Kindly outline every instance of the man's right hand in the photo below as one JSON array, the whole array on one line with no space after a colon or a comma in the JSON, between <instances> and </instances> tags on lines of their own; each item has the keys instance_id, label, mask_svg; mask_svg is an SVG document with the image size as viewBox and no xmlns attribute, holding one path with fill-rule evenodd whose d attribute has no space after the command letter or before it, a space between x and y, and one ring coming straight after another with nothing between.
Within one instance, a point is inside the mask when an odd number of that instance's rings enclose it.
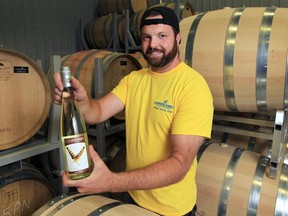
<instances>
[{"instance_id":1,"label":"man's right hand","mask_svg":"<svg viewBox=\"0 0 288 216\"><path fill-rule=\"evenodd\" d=\"M61 80L61 76L59 72L58 72L54 74L54 80L55 86L53 90L52 88L52 99L54 103L60 105L62 102L62 96L63 88L64 88ZM76 99L79 102L83 101L87 97L87 93L84 87L77 79L72 76L71 80L71 84L73 88Z\"/></svg>"}]
</instances>

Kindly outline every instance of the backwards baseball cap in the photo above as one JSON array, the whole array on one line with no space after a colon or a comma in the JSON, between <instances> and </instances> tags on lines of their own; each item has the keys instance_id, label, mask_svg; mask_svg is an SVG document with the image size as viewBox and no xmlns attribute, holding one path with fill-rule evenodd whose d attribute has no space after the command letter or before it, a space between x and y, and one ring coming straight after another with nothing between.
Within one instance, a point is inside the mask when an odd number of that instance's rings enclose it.
<instances>
[{"instance_id":1,"label":"backwards baseball cap","mask_svg":"<svg viewBox=\"0 0 288 216\"><path fill-rule=\"evenodd\" d=\"M141 20L140 29L145 25L162 24L170 25L172 27L178 32L180 31L179 25L179 21L177 16L173 9L166 7L160 6L156 6L158 7L152 7L146 10L142 16ZM156 11L160 14L161 14L163 18L161 19L145 19L150 16L152 11Z\"/></svg>"}]
</instances>

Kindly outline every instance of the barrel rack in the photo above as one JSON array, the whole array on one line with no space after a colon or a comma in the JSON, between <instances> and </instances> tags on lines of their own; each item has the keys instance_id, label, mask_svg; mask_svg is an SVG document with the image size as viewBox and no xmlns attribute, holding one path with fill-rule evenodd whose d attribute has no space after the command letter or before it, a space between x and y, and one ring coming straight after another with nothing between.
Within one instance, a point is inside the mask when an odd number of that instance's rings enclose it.
<instances>
[{"instance_id":1,"label":"barrel rack","mask_svg":"<svg viewBox=\"0 0 288 216\"><path fill-rule=\"evenodd\" d=\"M109 119L105 121L95 125L87 126L87 132L89 136L96 137L97 142L95 147L99 155L102 159L106 159L106 137L113 134L125 131L125 123L123 122L112 126ZM94 66L95 80L94 78L95 84L94 83L95 88L94 90L95 92L95 98L99 98L104 96L104 68L102 59L98 58L95 58ZM51 130L52 137L58 141L59 137L59 126L60 106L53 104L52 107L52 113L54 113L53 122ZM59 55L52 55L52 61L51 65L57 69L52 71L60 71L61 60Z\"/></svg>"},{"instance_id":2,"label":"barrel rack","mask_svg":"<svg viewBox=\"0 0 288 216\"><path fill-rule=\"evenodd\" d=\"M287 111L283 110L278 110L273 113L269 113L271 119L264 120L242 117L228 115L222 114L214 114L213 131L224 132L221 142L225 142L228 134L234 134L246 136L250 137L249 145L256 141L254 138L260 138L270 140L272 143L268 156L270 158L269 177L275 178L279 167L278 166L283 158L282 157L283 144L287 141L287 136L288 116ZM254 126L254 130L242 128L233 127L236 123L240 123L249 126ZM261 130L263 127L268 129L269 132ZM223 122L227 122L224 125Z\"/></svg>"},{"instance_id":3,"label":"barrel rack","mask_svg":"<svg viewBox=\"0 0 288 216\"><path fill-rule=\"evenodd\" d=\"M113 134L120 132L125 131L125 122L120 123L113 126L110 123L110 119L109 119L105 121L97 124L93 126L89 126L87 131L88 135L96 137L97 142L96 145L97 152L101 158L105 159L107 151L106 146L106 137ZM98 58L95 58L94 62L95 84L94 83L95 89L94 88L95 93L95 97L96 99L101 97L104 96L104 68L102 59Z\"/></svg>"},{"instance_id":4,"label":"barrel rack","mask_svg":"<svg viewBox=\"0 0 288 216\"><path fill-rule=\"evenodd\" d=\"M56 154L56 163L57 165L55 174L60 177L60 171L65 169L63 157L60 156L63 154L61 144L59 138L59 125L60 107L54 104L51 104L49 118L44 124L43 129L40 129L36 135L29 140L22 144L16 147L6 150L0 151L0 169L8 169L12 167L11 173L16 172L22 170L22 160L24 160L38 155L42 155L40 159L42 163L46 166L44 171L47 177L51 184L58 193L63 193L67 192L67 188L62 187L62 184L56 184L53 176L48 166L48 156L44 154L54 150ZM55 61L55 63L51 69L54 71L59 71L61 65ZM37 60L38 65L42 61Z\"/></svg>"},{"instance_id":5,"label":"barrel rack","mask_svg":"<svg viewBox=\"0 0 288 216\"><path fill-rule=\"evenodd\" d=\"M29 140L21 145L11 149L0 151L0 168L6 169L12 167L14 172L20 171L22 168L22 160L51 151L56 151L56 161L57 166L53 172L56 176L61 176L61 172L65 169L63 154L59 131L60 131L60 126L59 122L60 120L61 106L52 103L51 105L49 118L45 126L47 127L47 134L42 135L37 138ZM106 159L106 137L109 135L120 132L125 130L125 123L122 123L115 126L111 126L110 121L108 120L92 127L88 127L88 135L96 137L97 141L96 149L99 155L102 159ZM97 58L95 61L95 72L96 76L95 83L95 94L97 98L103 96L104 89L103 74L103 60ZM51 62L51 71L54 72L60 71L61 63L60 55L53 55L50 60ZM60 194L68 192L68 188L63 187L61 183L57 185L55 183L51 173L49 180L58 192ZM40 130L38 133L42 133ZM45 164L48 161L44 161Z\"/></svg>"}]
</instances>

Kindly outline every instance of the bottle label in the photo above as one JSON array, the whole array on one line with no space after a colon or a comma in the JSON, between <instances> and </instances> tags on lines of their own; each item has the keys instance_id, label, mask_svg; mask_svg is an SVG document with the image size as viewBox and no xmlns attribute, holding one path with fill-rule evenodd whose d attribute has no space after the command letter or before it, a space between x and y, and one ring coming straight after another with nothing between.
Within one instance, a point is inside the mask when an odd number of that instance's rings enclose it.
<instances>
[{"instance_id":1,"label":"bottle label","mask_svg":"<svg viewBox=\"0 0 288 216\"><path fill-rule=\"evenodd\" d=\"M67 167L69 172L75 172L89 168L89 163L87 153L88 155L85 140L85 136L83 135L74 135L76 136L71 136L63 137L64 149L66 156L67 163Z\"/></svg>"}]
</instances>

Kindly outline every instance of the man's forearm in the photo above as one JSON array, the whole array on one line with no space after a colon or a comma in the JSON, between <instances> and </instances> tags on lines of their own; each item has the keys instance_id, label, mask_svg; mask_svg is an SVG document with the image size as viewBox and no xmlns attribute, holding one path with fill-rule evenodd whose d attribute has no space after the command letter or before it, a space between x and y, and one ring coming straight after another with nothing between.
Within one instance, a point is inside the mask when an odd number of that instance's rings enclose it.
<instances>
[{"instance_id":1,"label":"man's forearm","mask_svg":"<svg viewBox=\"0 0 288 216\"><path fill-rule=\"evenodd\" d=\"M131 171L118 173L114 173L110 183L110 188L111 192L120 192L134 190L146 190L163 187L176 183L182 180L185 176L188 170L182 164L179 160L174 157L170 158L162 161L146 167L139 169Z\"/></svg>"}]
</instances>

